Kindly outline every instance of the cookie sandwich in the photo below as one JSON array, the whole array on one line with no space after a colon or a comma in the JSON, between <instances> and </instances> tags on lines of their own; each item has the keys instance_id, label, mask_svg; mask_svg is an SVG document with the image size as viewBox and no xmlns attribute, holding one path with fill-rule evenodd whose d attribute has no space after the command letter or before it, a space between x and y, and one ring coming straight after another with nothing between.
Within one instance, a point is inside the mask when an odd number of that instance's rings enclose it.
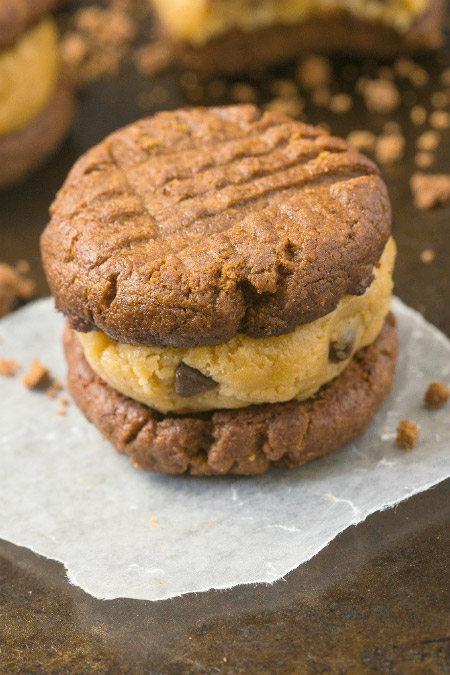
<instances>
[{"instance_id":1,"label":"cookie sandwich","mask_svg":"<svg viewBox=\"0 0 450 675\"><path fill-rule=\"evenodd\" d=\"M387 191L375 165L344 142L321 129L251 105L163 112L115 132L77 161L51 208L51 220L41 238L43 262L56 305L69 319L64 341L68 367L68 388L81 411L120 452L128 454L135 466L148 471L201 474L260 474L273 465L294 468L314 458L326 455L362 434L389 394L394 377L397 348L396 324L390 312L395 245L391 235L391 212Z\"/></svg>"},{"instance_id":2,"label":"cookie sandwich","mask_svg":"<svg viewBox=\"0 0 450 675\"><path fill-rule=\"evenodd\" d=\"M305 51L343 52L348 54L389 57L398 54L436 48L441 44L445 17L445 0L384 0L380 1L356 0L264 0L257 2L250 0L151 0L163 32L172 42L180 59L185 66L198 70L233 74L260 66L294 58Z\"/></svg>"},{"instance_id":3,"label":"cookie sandwich","mask_svg":"<svg viewBox=\"0 0 450 675\"><path fill-rule=\"evenodd\" d=\"M57 147L67 133L73 121L76 105L75 96L69 83L65 82L61 73L57 29L53 19L49 14L56 4L56 0L1 0L0 5L0 188L17 182L42 163Z\"/></svg>"}]
</instances>

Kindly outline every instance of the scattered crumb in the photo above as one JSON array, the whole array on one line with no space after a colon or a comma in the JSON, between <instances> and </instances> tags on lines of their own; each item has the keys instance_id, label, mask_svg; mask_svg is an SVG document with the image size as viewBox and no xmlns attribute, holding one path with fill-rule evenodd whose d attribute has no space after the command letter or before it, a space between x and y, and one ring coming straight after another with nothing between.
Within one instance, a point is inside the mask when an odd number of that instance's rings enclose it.
<instances>
[{"instance_id":1,"label":"scattered crumb","mask_svg":"<svg viewBox=\"0 0 450 675\"><path fill-rule=\"evenodd\" d=\"M294 118L298 118L302 114L304 107L304 103L302 99L298 97L285 98L279 97L273 99L267 104L266 109L270 111L287 115Z\"/></svg>"},{"instance_id":2,"label":"scattered crumb","mask_svg":"<svg viewBox=\"0 0 450 675\"><path fill-rule=\"evenodd\" d=\"M81 85L98 80L103 77L114 77L120 72L121 63L129 52L138 30L137 22L132 15L132 7L115 3L106 9L95 6L83 7L74 12L67 32L62 38L60 44L61 56L65 71L77 85Z\"/></svg>"},{"instance_id":3,"label":"scattered crumb","mask_svg":"<svg viewBox=\"0 0 450 675\"><path fill-rule=\"evenodd\" d=\"M439 144L441 139L441 135L435 130L429 130L422 133L417 139L416 144L419 150L430 151L435 150Z\"/></svg>"},{"instance_id":4,"label":"scattered crumb","mask_svg":"<svg viewBox=\"0 0 450 675\"><path fill-rule=\"evenodd\" d=\"M151 529L154 529L156 526L159 520L159 517L155 516L154 516L150 518L150 522L149 525Z\"/></svg>"},{"instance_id":5,"label":"scattered crumb","mask_svg":"<svg viewBox=\"0 0 450 675\"><path fill-rule=\"evenodd\" d=\"M442 91L436 91L431 96L431 103L433 107L438 108L445 108L449 103L449 97L447 93Z\"/></svg>"},{"instance_id":6,"label":"scattered crumb","mask_svg":"<svg viewBox=\"0 0 450 675\"><path fill-rule=\"evenodd\" d=\"M31 364L27 373L22 379L24 386L29 389L35 389L41 385L48 378L49 372L47 368L36 358Z\"/></svg>"},{"instance_id":7,"label":"scattered crumb","mask_svg":"<svg viewBox=\"0 0 450 675\"><path fill-rule=\"evenodd\" d=\"M240 103L255 103L258 98L258 93L256 89L252 85L245 83L235 83L230 90L230 95L233 100Z\"/></svg>"},{"instance_id":8,"label":"scattered crumb","mask_svg":"<svg viewBox=\"0 0 450 675\"><path fill-rule=\"evenodd\" d=\"M400 105L400 95L396 86L390 80L370 80L364 85L363 95L366 106L372 112L385 114L393 111Z\"/></svg>"},{"instance_id":9,"label":"scattered crumb","mask_svg":"<svg viewBox=\"0 0 450 675\"><path fill-rule=\"evenodd\" d=\"M373 152L375 147L376 137L374 133L370 131L362 130L354 130L349 134L347 138L347 142L353 147L362 152Z\"/></svg>"},{"instance_id":10,"label":"scattered crumb","mask_svg":"<svg viewBox=\"0 0 450 675\"><path fill-rule=\"evenodd\" d=\"M162 105L167 102L169 94L166 88L160 85L154 85L151 89L147 91L143 91L139 92L136 99L138 107L144 110L152 109L155 105Z\"/></svg>"},{"instance_id":11,"label":"scattered crumb","mask_svg":"<svg viewBox=\"0 0 450 675\"><path fill-rule=\"evenodd\" d=\"M353 107L353 102L352 97L345 93L343 93L332 95L329 106L331 111L338 114L342 114L347 112Z\"/></svg>"},{"instance_id":12,"label":"scattered crumb","mask_svg":"<svg viewBox=\"0 0 450 675\"><path fill-rule=\"evenodd\" d=\"M311 93L311 98L314 104L318 107L327 107L331 99L331 93L328 87L322 86L324 87L319 87L313 90L312 95Z\"/></svg>"},{"instance_id":13,"label":"scattered crumb","mask_svg":"<svg viewBox=\"0 0 450 675\"><path fill-rule=\"evenodd\" d=\"M450 113L442 110L436 110L431 113L429 119L430 125L436 129L446 129L450 127Z\"/></svg>"},{"instance_id":14,"label":"scattered crumb","mask_svg":"<svg viewBox=\"0 0 450 675\"><path fill-rule=\"evenodd\" d=\"M444 384L440 382L431 382L425 394L424 399L425 405L430 409L436 409L441 407L447 402L450 397L450 388Z\"/></svg>"},{"instance_id":15,"label":"scattered crumb","mask_svg":"<svg viewBox=\"0 0 450 675\"><path fill-rule=\"evenodd\" d=\"M417 426L412 422L408 420L402 420L399 424L397 428L397 432L396 439L397 444L405 447L407 451L415 447L419 436L419 430Z\"/></svg>"},{"instance_id":16,"label":"scattered crumb","mask_svg":"<svg viewBox=\"0 0 450 675\"><path fill-rule=\"evenodd\" d=\"M435 155L430 152L422 151L415 154L414 160L417 167L422 169L426 169L431 167L435 160Z\"/></svg>"},{"instance_id":17,"label":"scattered crumb","mask_svg":"<svg viewBox=\"0 0 450 675\"><path fill-rule=\"evenodd\" d=\"M64 407L67 407L69 402L66 396L62 396L59 400L60 405Z\"/></svg>"},{"instance_id":18,"label":"scattered crumb","mask_svg":"<svg viewBox=\"0 0 450 675\"><path fill-rule=\"evenodd\" d=\"M173 56L172 51L168 42L160 41L153 43L147 44L137 48L134 52L133 59L138 72L144 77L151 78L164 71L170 66Z\"/></svg>"},{"instance_id":19,"label":"scattered crumb","mask_svg":"<svg viewBox=\"0 0 450 675\"><path fill-rule=\"evenodd\" d=\"M60 381L58 380L54 380L47 389L46 392L48 397L53 398L57 396L58 392L62 390L62 385Z\"/></svg>"},{"instance_id":20,"label":"scattered crumb","mask_svg":"<svg viewBox=\"0 0 450 675\"><path fill-rule=\"evenodd\" d=\"M405 139L403 135L397 132L398 133L389 133L380 135L376 140L375 149L375 156L377 161L382 164L390 164L396 162L403 158L405 143Z\"/></svg>"},{"instance_id":21,"label":"scattered crumb","mask_svg":"<svg viewBox=\"0 0 450 675\"><path fill-rule=\"evenodd\" d=\"M19 365L17 361L13 359L0 359L0 376L13 377L19 369Z\"/></svg>"},{"instance_id":22,"label":"scattered crumb","mask_svg":"<svg viewBox=\"0 0 450 675\"><path fill-rule=\"evenodd\" d=\"M443 86L447 86L450 87L450 67L444 69L441 74L441 82Z\"/></svg>"},{"instance_id":23,"label":"scattered crumb","mask_svg":"<svg viewBox=\"0 0 450 675\"><path fill-rule=\"evenodd\" d=\"M297 69L297 78L300 84L304 89L313 90L328 85L331 80L332 70L330 61L326 57L315 55L311 55L301 61Z\"/></svg>"},{"instance_id":24,"label":"scattered crumb","mask_svg":"<svg viewBox=\"0 0 450 675\"><path fill-rule=\"evenodd\" d=\"M416 65L415 66L409 77L412 84L416 87L422 87L426 85L429 80L429 76L426 70L420 66Z\"/></svg>"},{"instance_id":25,"label":"scattered crumb","mask_svg":"<svg viewBox=\"0 0 450 675\"><path fill-rule=\"evenodd\" d=\"M276 79L271 82L270 87L272 94L275 96L286 98L289 98L298 96L298 90L296 84L290 80Z\"/></svg>"},{"instance_id":26,"label":"scattered crumb","mask_svg":"<svg viewBox=\"0 0 450 675\"><path fill-rule=\"evenodd\" d=\"M417 208L425 210L430 209L436 205L444 203L450 199L450 174L426 174L419 172L415 172L410 179L410 185L414 198L414 203Z\"/></svg>"},{"instance_id":27,"label":"scattered crumb","mask_svg":"<svg viewBox=\"0 0 450 675\"><path fill-rule=\"evenodd\" d=\"M410 59L406 58L400 58L395 61L394 68L397 75L402 78L410 78L410 77L416 66Z\"/></svg>"},{"instance_id":28,"label":"scattered crumb","mask_svg":"<svg viewBox=\"0 0 450 675\"><path fill-rule=\"evenodd\" d=\"M66 416L67 412L66 409L62 408L61 408L57 410L56 415L59 416Z\"/></svg>"},{"instance_id":29,"label":"scattered crumb","mask_svg":"<svg viewBox=\"0 0 450 675\"><path fill-rule=\"evenodd\" d=\"M428 264L429 264L434 261L435 257L435 251L432 249L425 249L421 251L420 255L420 259L423 263Z\"/></svg>"},{"instance_id":30,"label":"scattered crumb","mask_svg":"<svg viewBox=\"0 0 450 675\"><path fill-rule=\"evenodd\" d=\"M413 124L418 126L424 124L427 118L427 112L423 105L416 105L411 108L410 113L410 118Z\"/></svg>"},{"instance_id":31,"label":"scattered crumb","mask_svg":"<svg viewBox=\"0 0 450 675\"><path fill-rule=\"evenodd\" d=\"M0 262L0 317L4 316L10 311L21 301L25 301L29 300L34 296L36 288L33 281L25 277L19 272L6 264Z\"/></svg>"},{"instance_id":32,"label":"scattered crumb","mask_svg":"<svg viewBox=\"0 0 450 675\"><path fill-rule=\"evenodd\" d=\"M207 89L208 93L212 98L219 99L226 95L227 88L226 83L222 80L216 79L210 81L207 85Z\"/></svg>"}]
</instances>

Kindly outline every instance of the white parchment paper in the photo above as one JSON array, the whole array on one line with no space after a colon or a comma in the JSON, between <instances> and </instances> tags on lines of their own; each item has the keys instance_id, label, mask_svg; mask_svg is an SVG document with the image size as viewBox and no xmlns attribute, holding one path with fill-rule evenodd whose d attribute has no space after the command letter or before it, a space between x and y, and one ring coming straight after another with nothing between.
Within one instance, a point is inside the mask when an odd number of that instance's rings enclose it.
<instances>
[{"instance_id":1,"label":"white parchment paper","mask_svg":"<svg viewBox=\"0 0 450 675\"><path fill-rule=\"evenodd\" d=\"M328 458L292 471L273 470L261 478L198 478L149 475L134 469L126 457L118 455L71 403L66 418L55 415L59 404L42 393L26 391L18 378L0 378L0 537L65 564L69 580L96 597L111 599L118 597L158 600L190 592L254 582L273 582L315 555L342 530L365 519L370 513L390 506L450 476L450 406L428 412L422 405L423 394L430 380L450 381L450 342L418 314L395 299L393 307L399 321L401 349L396 385L391 397L364 437ZM60 347L63 318L54 311L51 299L36 302L0 321L0 357L15 357L24 369L36 355L63 381L66 369ZM409 454L394 444L396 425L405 417L420 425L420 443Z\"/></svg>"}]
</instances>

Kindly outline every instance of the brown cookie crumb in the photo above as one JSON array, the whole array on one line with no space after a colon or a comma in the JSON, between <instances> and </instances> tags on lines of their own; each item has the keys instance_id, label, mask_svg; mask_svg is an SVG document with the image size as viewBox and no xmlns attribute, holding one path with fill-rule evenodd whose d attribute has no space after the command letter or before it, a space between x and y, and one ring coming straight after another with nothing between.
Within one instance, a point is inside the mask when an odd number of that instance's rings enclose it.
<instances>
[{"instance_id":1,"label":"brown cookie crumb","mask_svg":"<svg viewBox=\"0 0 450 675\"><path fill-rule=\"evenodd\" d=\"M438 204L442 204L450 199L450 174L425 174L418 172L413 174L410 180L410 185L414 198L414 203L417 208L424 210L430 209Z\"/></svg>"},{"instance_id":2,"label":"brown cookie crumb","mask_svg":"<svg viewBox=\"0 0 450 675\"><path fill-rule=\"evenodd\" d=\"M435 156L432 152L421 151L415 154L414 160L417 167L422 169L426 169L431 167L435 160Z\"/></svg>"},{"instance_id":3,"label":"brown cookie crumb","mask_svg":"<svg viewBox=\"0 0 450 675\"><path fill-rule=\"evenodd\" d=\"M353 147L362 152L373 152L375 147L376 137L374 133L370 131L364 130L353 130L347 137L347 142Z\"/></svg>"},{"instance_id":4,"label":"brown cookie crumb","mask_svg":"<svg viewBox=\"0 0 450 675\"><path fill-rule=\"evenodd\" d=\"M371 112L384 114L389 113L396 109L400 103L400 95L395 84L388 80L383 80L370 80L365 83L363 94L366 106Z\"/></svg>"},{"instance_id":5,"label":"brown cookie crumb","mask_svg":"<svg viewBox=\"0 0 450 675\"><path fill-rule=\"evenodd\" d=\"M13 359L0 359L0 376L11 377L15 375L19 368L19 365L17 361Z\"/></svg>"},{"instance_id":6,"label":"brown cookie crumb","mask_svg":"<svg viewBox=\"0 0 450 675\"><path fill-rule=\"evenodd\" d=\"M427 118L427 112L424 106L420 105L414 105L410 111L410 119L413 124L418 126L424 124Z\"/></svg>"},{"instance_id":7,"label":"brown cookie crumb","mask_svg":"<svg viewBox=\"0 0 450 675\"><path fill-rule=\"evenodd\" d=\"M431 151L436 149L441 139L441 135L437 131L433 130L427 130L420 135L417 139L416 144L418 149L426 151Z\"/></svg>"},{"instance_id":8,"label":"brown cookie crumb","mask_svg":"<svg viewBox=\"0 0 450 675\"><path fill-rule=\"evenodd\" d=\"M353 104L353 100L348 94L344 93L332 95L329 106L331 111L338 114L342 114L348 112L352 108Z\"/></svg>"},{"instance_id":9,"label":"brown cookie crumb","mask_svg":"<svg viewBox=\"0 0 450 675\"><path fill-rule=\"evenodd\" d=\"M399 424L397 428L396 443L406 448L407 451L415 447L419 436L419 430L417 426L412 422L408 420L402 420Z\"/></svg>"},{"instance_id":10,"label":"brown cookie crumb","mask_svg":"<svg viewBox=\"0 0 450 675\"><path fill-rule=\"evenodd\" d=\"M444 384L440 382L431 382L425 394L424 399L425 404L428 408L432 409L436 409L441 407L447 402L450 397L450 388Z\"/></svg>"},{"instance_id":11,"label":"brown cookie crumb","mask_svg":"<svg viewBox=\"0 0 450 675\"><path fill-rule=\"evenodd\" d=\"M379 136L376 141L375 150L375 156L377 161L382 164L388 164L397 162L403 157L405 145L405 139L403 135L397 132L398 133L390 133Z\"/></svg>"},{"instance_id":12,"label":"brown cookie crumb","mask_svg":"<svg viewBox=\"0 0 450 675\"><path fill-rule=\"evenodd\" d=\"M330 62L326 57L315 55L311 55L300 62L297 71L297 78L301 86L306 89L310 90L330 84L332 71Z\"/></svg>"},{"instance_id":13,"label":"brown cookie crumb","mask_svg":"<svg viewBox=\"0 0 450 675\"><path fill-rule=\"evenodd\" d=\"M164 71L170 66L173 56L169 43L164 41L144 45L136 49L133 56L135 65L139 73L144 77L151 78Z\"/></svg>"},{"instance_id":14,"label":"brown cookie crumb","mask_svg":"<svg viewBox=\"0 0 450 675\"><path fill-rule=\"evenodd\" d=\"M258 92L252 85L245 83L238 82L233 85L230 90L230 95L233 100L240 103L253 103L257 101L258 96Z\"/></svg>"},{"instance_id":15,"label":"brown cookie crumb","mask_svg":"<svg viewBox=\"0 0 450 675\"><path fill-rule=\"evenodd\" d=\"M46 393L49 398L55 398L57 395L59 391L61 391L62 387L62 383L58 380L54 380L47 389Z\"/></svg>"},{"instance_id":16,"label":"brown cookie crumb","mask_svg":"<svg viewBox=\"0 0 450 675\"><path fill-rule=\"evenodd\" d=\"M420 254L420 259L423 263L428 264L434 261L435 257L435 251L431 249L424 249Z\"/></svg>"},{"instance_id":17,"label":"brown cookie crumb","mask_svg":"<svg viewBox=\"0 0 450 675\"><path fill-rule=\"evenodd\" d=\"M0 263L0 317L4 316L10 311L21 301L31 300L35 293L35 283L31 280L25 277L16 270L6 264Z\"/></svg>"},{"instance_id":18,"label":"brown cookie crumb","mask_svg":"<svg viewBox=\"0 0 450 675\"><path fill-rule=\"evenodd\" d=\"M303 100L299 97L286 98L278 97L275 98L267 104L266 109L272 112L289 116L295 118L299 118L303 112L304 106Z\"/></svg>"},{"instance_id":19,"label":"brown cookie crumb","mask_svg":"<svg viewBox=\"0 0 450 675\"><path fill-rule=\"evenodd\" d=\"M430 114L429 121L431 126L436 129L446 129L450 127L450 113L442 110L436 110Z\"/></svg>"},{"instance_id":20,"label":"brown cookie crumb","mask_svg":"<svg viewBox=\"0 0 450 675\"><path fill-rule=\"evenodd\" d=\"M22 378L22 382L26 388L31 389L35 389L42 385L48 377L49 373L48 369L36 358L32 362L26 375Z\"/></svg>"}]
</instances>

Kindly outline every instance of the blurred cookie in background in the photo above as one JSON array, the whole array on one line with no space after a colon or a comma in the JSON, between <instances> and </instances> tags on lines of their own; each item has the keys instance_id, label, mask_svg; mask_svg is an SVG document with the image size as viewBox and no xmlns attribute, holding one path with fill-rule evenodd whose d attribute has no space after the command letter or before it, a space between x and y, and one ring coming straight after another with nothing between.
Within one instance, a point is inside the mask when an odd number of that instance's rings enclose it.
<instances>
[{"instance_id":1,"label":"blurred cookie in background","mask_svg":"<svg viewBox=\"0 0 450 675\"><path fill-rule=\"evenodd\" d=\"M258 0L150 0L157 14L162 30L174 45L179 59L187 67L201 71L232 74L291 59L306 51L339 52L346 54L390 57L400 54L435 49L441 45L445 14L445 0L385 0L381 3L363 0Z\"/></svg>"},{"instance_id":2,"label":"blurred cookie in background","mask_svg":"<svg viewBox=\"0 0 450 675\"><path fill-rule=\"evenodd\" d=\"M58 3L54 0L3 0L0 4L0 189L19 181L44 161L59 145L67 133L73 121L76 107L76 98L71 84L64 77L61 69L57 29L50 12Z\"/></svg>"}]
</instances>

